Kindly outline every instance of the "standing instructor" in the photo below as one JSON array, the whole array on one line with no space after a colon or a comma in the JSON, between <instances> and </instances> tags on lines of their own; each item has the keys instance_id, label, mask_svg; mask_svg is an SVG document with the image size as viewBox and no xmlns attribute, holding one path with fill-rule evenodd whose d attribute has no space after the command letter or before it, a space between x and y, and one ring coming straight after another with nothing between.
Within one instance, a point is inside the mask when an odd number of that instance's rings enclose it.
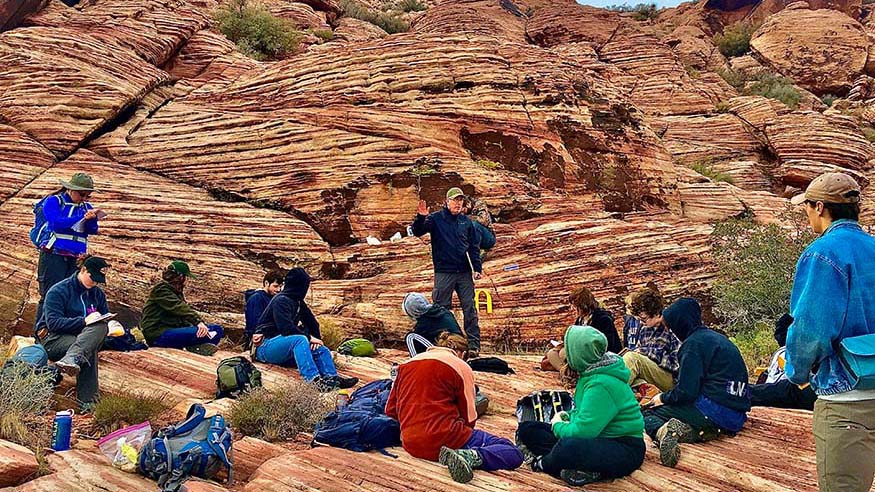
<instances>
[{"instance_id":1,"label":"standing instructor","mask_svg":"<svg viewBox=\"0 0 875 492\"><path fill-rule=\"evenodd\" d=\"M462 213L465 197L461 189L454 187L447 191L445 205L440 211L429 214L425 200L419 202L416 217L412 225L413 234L418 237L430 232L433 264L435 273L434 288L432 295L433 302L447 309L451 309L453 291L457 294L464 316L464 329L468 340L470 357L478 357L480 349L480 331L474 297L474 281L481 277L482 269L479 251L480 246L473 222Z\"/></svg>"}]
</instances>

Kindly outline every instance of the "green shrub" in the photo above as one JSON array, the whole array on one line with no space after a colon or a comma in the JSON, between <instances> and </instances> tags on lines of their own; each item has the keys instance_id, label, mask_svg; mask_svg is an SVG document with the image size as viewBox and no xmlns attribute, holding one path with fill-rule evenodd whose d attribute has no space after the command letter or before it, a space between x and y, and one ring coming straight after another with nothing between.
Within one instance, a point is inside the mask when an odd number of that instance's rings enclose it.
<instances>
[{"instance_id":1,"label":"green shrub","mask_svg":"<svg viewBox=\"0 0 875 492\"><path fill-rule=\"evenodd\" d=\"M870 142L871 142L875 143L875 130L871 127L865 126L861 128L861 130L866 139Z\"/></svg>"},{"instance_id":2,"label":"green shrub","mask_svg":"<svg viewBox=\"0 0 875 492\"><path fill-rule=\"evenodd\" d=\"M749 95L758 95L780 101L790 108L796 109L801 98L800 94L793 84L792 80L788 78L770 73L765 73L759 75L752 84L747 85L744 92Z\"/></svg>"},{"instance_id":3,"label":"green shrub","mask_svg":"<svg viewBox=\"0 0 875 492\"><path fill-rule=\"evenodd\" d=\"M746 54L750 49L750 39L757 27L745 22L739 22L729 27L725 28L721 34L716 35L713 39L714 43L722 54L727 57L734 57Z\"/></svg>"},{"instance_id":4,"label":"green shrub","mask_svg":"<svg viewBox=\"0 0 875 492\"><path fill-rule=\"evenodd\" d=\"M733 178L729 175L718 171L713 168L713 164L708 160L699 160L690 165L691 169L715 182L725 182L730 184L734 184Z\"/></svg>"},{"instance_id":5,"label":"green shrub","mask_svg":"<svg viewBox=\"0 0 875 492\"><path fill-rule=\"evenodd\" d=\"M37 451L47 444L48 433L44 432L46 425L39 419L50 409L54 393L53 377L49 374L36 372L29 366L20 361L0 373L0 438L20 444ZM4 363L0 359L0 367Z\"/></svg>"},{"instance_id":6,"label":"green shrub","mask_svg":"<svg viewBox=\"0 0 875 492\"><path fill-rule=\"evenodd\" d=\"M826 106L831 107L836 100L840 98L839 97L835 95L831 94L827 94L823 96L822 95L821 100Z\"/></svg>"},{"instance_id":7,"label":"green shrub","mask_svg":"<svg viewBox=\"0 0 875 492\"><path fill-rule=\"evenodd\" d=\"M376 12L355 0L341 0L341 9L344 15L348 17L355 18L370 23L379 27L389 34L404 32L409 31L409 24L398 16L387 12Z\"/></svg>"},{"instance_id":8,"label":"green shrub","mask_svg":"<svg viewBox=\"0 0 875 492\"><path fill-rule=\"evenodd\" d=\"M331 41L334 37L334 32L330 29L315 29L310 32L324 42Z\"/></svg>"},{"instance_id":9,"label":"green shrub","mask_svg":"<svg viewBox=\"0 0 875 492\"><path fill-rule=\"evenodd\" d=\"M804 249L815 237L807 228L798 223L795 231L789 231L774 224L765 225L757 223L749 218L727 220L716 224L711 236L712 254L719 274L711 289L714 297L714 313L724 321L730 335L749 332L759 325L771 326L776 318L788 311L796 261Z\"/></svg>"},{"instance_id":10,"label":"green shrub","mask_svg":"<svg viewBox=\"0 0 875 492\"><path fill-rule=\"evenodd\" d=\"M734 336L729 338L739 349L744 359L748 369L752 373L757 367L768 366L772 355L778 348L777 342L773 339L774 327L772 323L758 323L752 329L739 332Z\"/></svg>"},{"instance_id":11,"label":"green shrub","mask_svg":"<svg viewBox=\"0 0 875 492\"><path fill-rule=\"evenodd\" d=\"M498 169L502 168L501 164L487 159L479 159L475 161L476 165L485 169L492 170Z\"/></svg>"},{"instance_id":12,"label":"green shrub","mask_svg":"<svg viewBox=\"0 0 875 492\"><path fill-rule=\"evenodd\" d=\"M715 110L719 113L728 113L730 110L730 104L726 101L718 101L715 106Z\"/></svg>"},{"instance_id":13,"label":"green shrub","mask_svg":"<svg viewBox=\"0 0 875 492\"><path fill-rule=\"evenodd\" d=\"M735 70L729 69L724 70L720 68L717 72L728 84L738 90L742 90L747 82L747 78L740 72Z\"/></svg>"},{"instance_id":14,"label":"green shrub","mask_svg":"<svg viewBox=\"0 0 875 492\"><path fill-rule=\"evenodd\" d=\"M617 5L613 5L606 7L609 10L626 13L633 13L633 19L639 21L643 21L655 19L658 15L658 9L655 3L640 3L633 6L627 4Z\"/></svg>"},{"instance_id":15,"label":"green shrub","mask_svg":"<svg viewBox=\"0 0 875 492\"><path fill-rule=\"evenodd\" d=\"M333 351L337 349L346 338L346 334L342 327L332 320L323 320L320 324L321 339L327 348Z\"/></svg>"},{"instance_id":16,"label":"green shrub","mask_svg":"<svg viewBox=\"0 0 875 492\"><path fill-rule=\"evenodd\" d=\"M401 0L398 5L398 7L401 11L406 12L423 11L427 9L427 5L419 0Z\"/></svg>"},{"instance_id":17,"label":"green shrub","mask_svg":"<svg viewBox=\"0 0 875 492\"><path fill-rule=\"evenodd\" d=\"M215 12L215 18L219 31L236 44L241 52L257 60L280 59L297 50L303 34L295 29L288 21L274 16L262 5L244 0L230 0L228 4L221 7Z\"/></svg>"},{"instance_id":18,"label":"green shrub","mask_svg":"<svg viewBox=\"0 0 875 492\"><path fill-rule=\"evenodd\" d=\"M93 425L105 433L109 433L126 426L140 423L149 420L153 420L173 406L167 394L159 394L128 390L123 390L114 394L103 394L93 409Z\"/></svg>"},{"instance_id":19,"label":"green shrub","mask_svg":"<svg viewBox=\"0 0 875 492\"><path fill-rule=\"evenodd\" d=\"M288 383L281 387L271 391L264 388L258 388L246 393L233 403L229 415L229 421L234 429L241 434L269 441L275 441L293 439L299 432L312 432L316 424L322 420L333 408L334 402L331 396L321 394L313 385L297 380Z\"/></svg>"}]
</instances>

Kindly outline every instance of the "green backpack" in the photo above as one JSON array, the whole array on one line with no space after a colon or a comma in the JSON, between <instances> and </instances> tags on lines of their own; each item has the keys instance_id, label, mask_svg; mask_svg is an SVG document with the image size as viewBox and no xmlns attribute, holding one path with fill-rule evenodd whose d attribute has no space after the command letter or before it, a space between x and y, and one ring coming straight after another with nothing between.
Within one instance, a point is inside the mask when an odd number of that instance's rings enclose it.
<instances>
[{"instance_id":1,"label":"green backpack","mask_svg":"<svg viewBox=\"0 0 875 492\"><path fill-rule=\"evenodd\" d=\"M250 389L262 386L261 373L246 357L240 356L222 359L217 369L217 399L225 397L236 398Z\"/></svg>"},{"instance_id":2,"label":"green backpack","mask_svg":"<svg viewBox=\"0 0 875 492\"><path fill-rule=\"evenodd\" d=\"M338 348L337 352L344 355L349 355L357 357L370 357L376 355L377 351L372 342L371 341L361 338L344 341Z\"/></svg>"}]
</instances>

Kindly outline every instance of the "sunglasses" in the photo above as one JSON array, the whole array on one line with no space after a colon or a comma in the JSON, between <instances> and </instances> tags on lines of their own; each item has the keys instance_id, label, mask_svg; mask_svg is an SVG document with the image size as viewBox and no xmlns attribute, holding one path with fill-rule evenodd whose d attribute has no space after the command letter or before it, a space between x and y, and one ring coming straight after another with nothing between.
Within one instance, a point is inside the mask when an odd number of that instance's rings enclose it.
<instances>
[{"instance_id":1,"label":"sunglasses","mask_svg":"<svg viewBox=\"0 0 875 492\"><path fill-rule=\"evenodd\" d=\"M87 191L80 191L76 190L75 192L81 197L84 199L86 199L90 197L92 193L93 192Z\"/></svg>"}]
</instances>

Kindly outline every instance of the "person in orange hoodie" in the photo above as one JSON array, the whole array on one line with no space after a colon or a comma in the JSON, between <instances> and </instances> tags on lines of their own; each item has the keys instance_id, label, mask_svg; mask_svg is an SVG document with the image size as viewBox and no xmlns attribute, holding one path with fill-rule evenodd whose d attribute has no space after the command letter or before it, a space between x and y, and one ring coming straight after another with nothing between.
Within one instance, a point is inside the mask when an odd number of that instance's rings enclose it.
<instances>
[{"instance_id":1,"label":"person in orange hoodie","mask_svg":"<svg viewBox=\"0 0 875 492\"><path fill-rule=\"evenodd\" d=\"M498 437L474 428L477 415L475 408L475 388L473 372L465 361L468 353L468 341L465 337L445 332L438 337L436 346L400 365L386 407L386 414L400 422L402 447L413 456L439 462L447 467L452 478L461 484L473 479L473 470L480 469L487 471L518 468L523 463L523 455L510 440Z\"/></svg>"}]
</instances>

